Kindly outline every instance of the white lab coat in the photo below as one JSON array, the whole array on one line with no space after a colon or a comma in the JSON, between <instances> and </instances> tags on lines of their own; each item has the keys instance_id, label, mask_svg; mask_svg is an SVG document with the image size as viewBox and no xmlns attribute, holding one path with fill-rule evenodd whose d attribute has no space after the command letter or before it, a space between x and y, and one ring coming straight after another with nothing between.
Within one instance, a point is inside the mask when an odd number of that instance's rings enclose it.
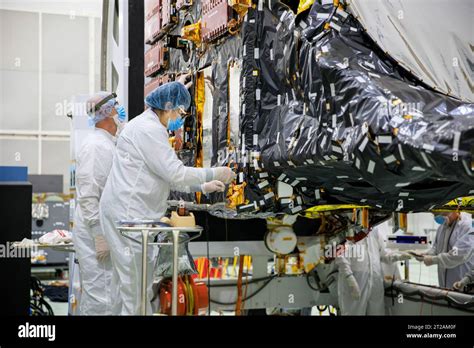
<instances>
[{"instance_id":1,"label":"white lab coat","mask_svg":"<svg viewBox=\"0 0 474 348\"><path fill-rule=\"evenodd\" d=\"M76 189L77 197L74 222L73 237L76 255L79 264L82 292L80 306L80 312L84 315L111 315L111 299L110 286L112 271L110 258L103 262L99 262L96 257L95 243L94 238L98 235L104 235L99 218L99 202L111 168L115 151L115 137L103 129L97 128L86 139L84 144L78 154L76 162Z\"/></svg>"},{"instance_id":2,"label":"white lab coat","mask_svg":"<svg viewBox=\"0 0 474 348\"><path fill-rule=\"evenodd\" d=\"M461 279L474 268L474 257L473 253L474 243L474 236L472 226L472 218L470 214L465 213L461 213L461 218L450 226L445 223L439 226L436 235L435 242L427 254L435 256L435 261L438 265L438 274L439 286L443 288L452 288L453 284Z\"/></svg>"},{"instance_id":3,"label":"white lab coat","mask_svg":"<svg viewBox=\"0 0 474 348\"><path fill-rule=\"evenodd\" d=\"M338 268L338 299L342 315L385 315L384 298L384 282L383 284L384 273L381 261L391 264L395 261L398 255L395 253L389 253L385 248L382 235L379 230L384 227L379 225L373 228L366 238L354 244L347 246L352 249L348 255L336 257L335 261ZM347 277L352 274L357 281L361 294L359 301L352 298L350 289L347 283Z\"/></svg>"},{"instance_id":4,"label":"white lab coat","mask_svg":"<svg viewBox=\"0 0 474 348\"><path fill-rule=\"evenodd\" d=\"M401 277L397 262L393 259L400 255L400 253L396 251L387 248L387 243L388 235L393 234L387 221L376 226L377 232L378 241L379 245L383 247L384 253L381 258L382 264L381 262L382 272L385 280L400 280Z\"/></svg>"},{"instance_id":5,"label":"white lab coat","mask_svg":"<svg viewBox=\"0 0 474 348\"><path fill-rule=\"evenodd\" d=\"M113 269L112 283L115 290L113 314L134 315L140 314L141 245L122 236L116 229L116 223L121 220L157 220L164 216L167 208L167 201L171 186L175 189L190 187L198 187L202 184L213 179L213 171L209 169L186 167L178 158L169 143L167 131L153 111L149 109L130 121L121 133L117 145L117 150L110 175L100 205L101 221L105 230L105 235L111 249ZM156 250L150 248L148 259L148 301L151 300L154 262L156 261ZM147 313L151 315L151 304L147 301Z\"/></svg>"}]
</instances>

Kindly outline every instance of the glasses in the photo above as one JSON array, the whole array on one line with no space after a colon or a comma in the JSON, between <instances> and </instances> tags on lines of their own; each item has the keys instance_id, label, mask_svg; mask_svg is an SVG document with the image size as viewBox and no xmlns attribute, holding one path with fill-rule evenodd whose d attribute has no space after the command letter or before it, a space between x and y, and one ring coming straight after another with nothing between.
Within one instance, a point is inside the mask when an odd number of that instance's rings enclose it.
<instances>
[{"instance_id":1,"label":"glasses","mask_svg":"<svg viewBox=\"0 0 474 348\"><path fill-rule=\"evenodd\" d=\"M185 111L187 110L184 110L184 108L179 107L178 110L179 113L183 118L188 116L191 114Z\"/></svg>"},{"instance_id":2,"label":"glasses","mask_svg":"<svg viewBox=\"0 0 474 348\"><path fill-rule=\"evenodd\" d=\"M111 93L111 94L100 101L98 103L91 105L90 109L88 110L88 114L92 114L96 112L105 104L110 100L118 97L116 93ZM117 101L116 101L114 105L118 104L117 103Z\"/></svg>"}]
</instances>

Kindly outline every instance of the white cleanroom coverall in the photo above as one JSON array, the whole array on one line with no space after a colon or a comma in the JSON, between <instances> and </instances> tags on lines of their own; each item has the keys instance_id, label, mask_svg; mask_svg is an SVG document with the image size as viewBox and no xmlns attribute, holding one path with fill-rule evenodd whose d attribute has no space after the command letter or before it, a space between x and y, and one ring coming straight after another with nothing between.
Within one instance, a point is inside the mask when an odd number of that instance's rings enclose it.
<instances>
[{"instance_id":1,"label":"white cleanroom coverall","mask_svg":"<svg viewBox=\"0 0 474 348\"><path fill-rule=\"evenodd\" d=\"M385 315L384 300L384 274L381 262L390 263L406 259L408 255L404 253L387 252L383 241L383 237L379 232L379 228L383 228L383 226L375 226L364 239L347 247L352 249L347 256L338 256L335 260L339 272L338 277L338 299L342 315Z\"/></svg>"},{"instance_id":2,"label":"white cleanroom coverall","mask_svg":"<svg viewBox=\"0 0 474 348\"><path fill-rule=\"evenodd\" d=\"M436 235L435 242L432 247L425 255L429 255L433 256L432 262L438 265L438 274L439 286L443 288L452 288L454 283L462 278L474 268L474 235L472 225L472 215L465 213L460 213L460 219L449 225L445 222L439 226Z\"/></svg>"},{"instance_id":3,"label":"white cleanroom coverall","mask_svg":"<svg viewBox=\"0 0 474 348\"><path fill-rule=\"evenodd\" d=\"M103 229L99 217L99 204L112 164L115 151L115 137L105 130L100 128L95 128L92 134L87 137L83 146L79 152L76 162L76 189L77 195L73 233L73 239L80 270L82 291L80 306L81 315L111 315L111 298L110 285L112 274L112 270L110 257L102 261L98 260L96 256L95 237L103 235Z\"/></svg>"},{"instance_id":4,"label":"white cleanroom coverall","mask_svg":"<svg viewBox=\"0 0 474 348\"><path fill-rule=\"evenodd\" d=\"M158 220L163 217L167 209L167 201L172 185L174 190L180 187L198 187L202 184L214 179L214 170L198 168L186 167L169 144L167 129L163 126L158 117L152 110L148 109L128 123L118 140L117 151L109 178L106 185L100 205L101 221L104 227L106 238L110 248L113 267L112 285L115 291L113 314L134 315L140 314L141 254L141 245L122 236L116 229L117 222L121 220ZM157 251L149 247L148 264L148 300L151 300L151 290L153 269ZM151 314L151 305L147 300L147 314ZM136 239L141 241L141 236L137 234Z\"/></svg>"}]
</instances>

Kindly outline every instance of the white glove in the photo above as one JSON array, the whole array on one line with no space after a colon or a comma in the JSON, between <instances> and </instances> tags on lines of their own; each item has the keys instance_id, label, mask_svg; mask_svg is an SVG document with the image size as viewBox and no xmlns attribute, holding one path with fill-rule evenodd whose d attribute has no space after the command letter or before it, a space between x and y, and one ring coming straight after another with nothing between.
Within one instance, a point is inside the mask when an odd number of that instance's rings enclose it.
<instances>
[{"instance_id":1,"label":"white glove","mask_svg":"<svg viewBox=\"0 0 474 348\"><path fill-rule=\"evenodd\" d=\"M236 174L229 168L227 167L217 167L213 169L214 173L214 179L222 182L225 184L229 184L236 178Z\"/></svg>"},{"instance_id":2,"label":"white glove","mask_svg":"<svg viewBox=\"0 0 474 348\"><path fill-rule=\"evenodd\" d=\"M408 260L412 258L412 255L411 255L407 253L400 253L400 254L396 256L396 261L401 261Z\"/></svg>"},{"instance_id":3,"label":"white glove","mask_svg":"<svg viewBox=\"0 0 474 348\"><path fill-rule=\"evenodd\" d=\"M346 278L346 280L350 290L351 295L354 300L359 300L361 296L361 294L359 286L354 276L352 275L351 275Z\"/></svg>"},{"instance_id":4,"label":"white glove","mask_svg":"<svg viewBox=\"0 0 474 348\"><path fill-rule=\"evenodd\" d=\"M104 262L110 254L110 250L106 240L103 236L100 235L95 237L95 241L96 257L100 262Z\"/></svg>"},{"instance_id":5,"label":"white glove","mask_svg":"<svg viewBox=\"0 0 474 348\"><path fill-rule=\"evenodd\" d=\"M423 261L426 266L431 266L438 263L438 260L436 256L425 255L423 259Z\"/></svg>"},{"instance_id":6,"label":"white glove","mask_svg":"<svg viewBox=\"0 0 474 348\"><path fill-rule=\"evenodd\" d=\"M409 250L407 251L406 252L406 253L410 253L417 261L422 262L423 262L423 261L425 254L426 253L419 253L415 251Z\"/></svg>"},{"instance_id":7,"label":"white glove","mask_svg":"<svg viewBox=\"0 0 474 348\"><path fill-rule=\"evenodd\" d=\"M183 74L178 77L177 81L183 84L188 90L192 85L192 81L191 81L187 83L186 82L189 77L190 80L191 76L191 73L186 73L188 74Z\"/></svg>"},{"instance_id":8,"label":"white glove","mask_svg":"<svg viewBox=\"0 0 474 348\"><path fill-rule=\"evenodd\" d=\"M201 189L203 193L222 192L224 192L225 188L225 186L222 182L217 180L213 180L213 181L208 182L201 185Z\"/></svg>"},{"instance_id":9,"label":"white glove","mask_svg":"<svg viewBox=\"0 0 474 348\"><path fill-rule=\"evenodd\" d=\"M465 277L458 281L453 284L453 288L457 290L461 290L466 286L471 283L471 281L469 277Z\"/></svg>"}]
</instances>

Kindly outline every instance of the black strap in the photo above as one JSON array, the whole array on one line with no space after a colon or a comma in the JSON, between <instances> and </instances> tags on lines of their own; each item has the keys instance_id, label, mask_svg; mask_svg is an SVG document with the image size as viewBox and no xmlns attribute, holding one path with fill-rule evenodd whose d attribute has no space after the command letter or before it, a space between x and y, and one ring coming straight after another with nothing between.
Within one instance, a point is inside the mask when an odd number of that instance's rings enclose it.
<instances>
[{"instance_id":1,"label":"black strap","mask_svg":"<svg viewBox=\"0 0 474 348\"><path fill-rule=\"evenodd\" d=\"M106 97L89 109L89 114L92 114L96 112L106 103L110 100L116 98L117 98L117 94L115 92Z\"/></svg>"}]
</instances>

